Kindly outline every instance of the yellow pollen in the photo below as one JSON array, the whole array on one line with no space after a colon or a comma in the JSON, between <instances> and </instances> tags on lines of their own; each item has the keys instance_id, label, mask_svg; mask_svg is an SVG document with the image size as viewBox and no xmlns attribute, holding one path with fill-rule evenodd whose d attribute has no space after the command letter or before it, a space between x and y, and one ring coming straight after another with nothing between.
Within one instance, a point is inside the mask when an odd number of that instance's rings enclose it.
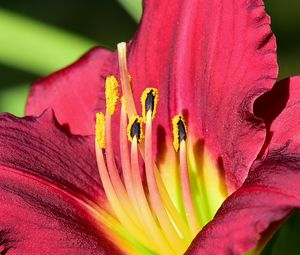
<instances>
[{"instance_id":1,"label":"yellow pollen","mask_svg":"<svg viewBox=\"0 0 300 255\"><path fill-rule=\"evenodd\" d=\"M108 76L106 79L105 89L106 103L106 110L109 115L113 115L114 111L115 113L117 103L119 98L119 85L117 79L113 76Z\"/></svg>"},{"instance_id":2,"label":"yellow pollen","mask_svg":"<svg viewBox=\"0 0 300 255\"><path fill-rule=\"evenodd\" d=\"M100 112L96 114L96 122L95 129L96 141L98 145L101 149L104 149L105 147L105 117L103 113L101 112Z\"/></svg>"},{"instance_id":3,"label":"yellow pollen","mask_svg":"<svg viewBox=\"0 0 300 255\"><path fill-rule=\"evenodd\" d=\"M131 117L129 123L127 127L127 133L128 139L132 142L134 137L138 138L137 139L137 141L139 144L144 137L144 136L142 128L142 118L137 115Z\"/></svg>"},{"instance_id":4,"label":"yellow pollen","mask_svg":"<svg viewBox=\"0 0 300 255\"><path fill-rule=\"evenodd\" d=\"M177 115L172 118L173 131L173 145L176 152L178 152L180 147L180 141L181 143L180 134L179 126L180 120L183 125L186 132L186 125L184 119L182 115Z\"/></svg>"},{"instance_id":5,"label":"yellow pollen","mask_svg":"<svg viewBox=\"0 0 300 255\"><path fill-rule=\"evenodd\" d=\"M152 118L153 120L156 114L156 111L159 98L158 90L155 88L146 88L142 94L141 99L142 107L142 111L143 121L146 122L146 119L147 111L151 110L152 114Z\"/></svg>"}]
</instances>

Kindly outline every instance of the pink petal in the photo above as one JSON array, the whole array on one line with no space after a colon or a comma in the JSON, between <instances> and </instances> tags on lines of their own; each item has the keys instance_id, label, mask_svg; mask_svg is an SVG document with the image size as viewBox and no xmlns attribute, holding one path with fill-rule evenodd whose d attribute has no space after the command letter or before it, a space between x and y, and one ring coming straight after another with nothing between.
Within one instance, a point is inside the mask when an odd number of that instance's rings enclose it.
<instances>
[{"instance_id":1,"label":"pink petal","mask_svg":"<svg viewBox=\"0 0 300 255\"><path fill-rule=\"evenodd\" d=\"M271 126L272 138L267 154L262 159L255 161L243 186L225 201L213 221L206 226L198 235L186 254L242 254L254 248L264 232L269 228L272 223L278 222L285 218L295 208L300 209L300 137L299 132L300 120L299 116L300 110L300 76L284 80L277 85L287 90L289 95L286 106L281 113L273 122ZM273 104L278 103L274 99Z\"/></svg>"},{"instance_id":2,"label":"pink petal","mask_svg":"<svg viewBox=\"0 0 300 255\"><path fill-rule=\"evenodd\" d=\"M105 110L104 91L103 87L105 77L101 76L105 73L105 64L111 52L107 50L99 48L93 49L78 61L72 65L34 83L30 91L26 109L26 115L38 115L48 108L53 108L56 114L59 123L67 125L73 133L82 135L93 134L94 130L94 126L95 112Z\"/></svg>"},{"instance_id":3,"label":"pink petal","mask_svg":"<svg viewBox=\"0 0 300 255\"><path fill-rule=\"evenodd\" d=\"M92 138L70 135L59 125L51 112L46 112L40 117L27 117L20 119L7 114L0 115L0 253L7 254L57 254L61 255L102 254L118 254L122 253L105 236L100 224L93 215L90 208L95 208L94 203L101 207L103 204L104 198L98 175L93 148Z\"/></svg>"},{"instance_id":4,"label":"pink petal","mask_svg":"<svg viewBox=\"0 0 300 255\"><path fill-rule=\"evenodd\" d=\"M228 181L232 188L240 186L246 176L251 163L256 157L264 141L265 133L262 121L254 117L252 107L255 99L274 84L277 76L276 49L275 39L269 26L270 20L266 14L262 0L221 1L217 0L194 0L188 1L176 0L171 2L166 0L145 0L144 4L145 10L139 31L130 46L129 61L129 70L133 78L134 92L137 105L140 94L146 86L158 86L160 93L160 100L157 117L157 134L162 125L167 134L171 135L170 122L173 115L183 113L188 120L188 128L195 134L198 139L205 139L205 143L214 154L215 158L222 157Z\"/></svg>"}]
</instances>

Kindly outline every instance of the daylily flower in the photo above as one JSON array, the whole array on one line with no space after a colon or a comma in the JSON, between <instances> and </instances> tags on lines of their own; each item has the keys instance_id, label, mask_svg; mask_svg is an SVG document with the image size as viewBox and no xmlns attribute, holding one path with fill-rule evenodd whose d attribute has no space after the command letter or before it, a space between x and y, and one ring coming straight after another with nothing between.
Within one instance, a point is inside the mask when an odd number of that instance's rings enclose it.
<instances>
[{"instance_id":1,"label":"daylily flower","mask_svg":"<svg viewBox=\"0 0 300 255\"><path fill-rule=\"evenodd\" d=\"M299 76L274 84L277 77L276 44L261 0L222 1L218 0L193 0L187 1L145 0L143 17L137 34L129 44L119 43L116 53L96 47L74 64L32 84L26 110L28 117L18 118L8 114L1 114L0 120L0 254L7 254L229 254L258 253L265 242L293 209L300 207L300 152L299 119L300 103Z\"/></svg>"}]
</instances>

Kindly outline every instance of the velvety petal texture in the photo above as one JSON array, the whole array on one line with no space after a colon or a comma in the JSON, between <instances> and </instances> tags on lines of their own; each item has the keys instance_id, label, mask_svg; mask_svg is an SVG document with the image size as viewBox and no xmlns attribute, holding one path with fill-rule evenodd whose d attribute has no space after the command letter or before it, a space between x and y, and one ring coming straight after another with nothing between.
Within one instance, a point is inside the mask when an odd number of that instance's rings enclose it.
<instances>
[{"instance_id":1,"label":"velvety petal texture","mask_svg":"<svg viewBox=\"0 0 300 255\"><path fill-rule=\"evenodd\" d=\"M53 74L34 83L31 88L27 103L26 111L26 115L40 115L45 109L49 108L53 109L60 124L65 125L70 129L72 133L84 135L93 134L94 130L95 111L104 111L105 107L104 82L106 76L100 76L106 73L105 64L108 57L113 54L108 50L98 48L94 48L72 65Z\"/></svg>"},{"instance_id":2,"label":"velvety petal texture","mask_svg":"<svg viewBox=\"0 0 300 255\"><path fill-rule=\"evenodd\" d=\"M65 254L76 255L86 254L90 255L115 254L120 254L117 248L112 245L100 231L97 224L79 203L67 195L56 189L51 185L12 169L0 167L0 254L32 254L39 255L50 254L67 255Z\"/></svg>"},{"instance_id":3,"label":"velvety petal texture","mask_svg":"<svg viewBox=\"0 0 300 255\"><path fill-rule=\"evenodd\" d=\"M134 99L140 113L140 96L146 87L157 87L160 95L158 109L154 122L153 134L154 152L161 164L163 151L170 148L173 155L171 119L174 115L183 114L186 120L188 137L195 144L200 143L209 151L208 156L224 171L228 186L233 193L223 204L212 221L198 234L186 254L243 254L256 246L262 235L272 223L280 221L289 215L294 208L300 208L300 137L299 133L300 117L300 77L295 77L278 83L275 87L286 92L283 96L274 89L254 103L256 99L273 86L277 78L276 44L262 0L230 0L226 1L212 0L172 0L145 0L143 17L138 32L128 47L128 67L132 79ZM31 254L120 254L119 250L105 237L103 230L89 210L90 206L96 204L104 207L106 203L100 183L95 159L93 138L72 135L68 131L80 135L94 134L95 111L105 111L104 78L111 74L119 76L117 54L96 47L74 64L33 84L27 104L26 115L38 115L48 108L52 108L57 116L57 122L51 111L46 112L40 117L27 117L20 119L7 114L0 115L0 253ZM113 134L118 136L118 116L113 116ZM114 138L114 149L119 156L119 140ZM278 97L281 105L272 106ZM164 159L174 161L171 156ZM195 157L201 157L194 150ZM167 169L174 172L173 166Z\"/></svg>"},{"instance_id":4,"label":"velvety petal texture","mask_svg":"<svg viewBox=\"0 0 300 255\"><path fill-rule=\"evenodd\" d=\"M89 209L96 201L99 206L103 206L104 202L101 185L98 177L92 141L88 138L70 135L58 124L51 111L45 113L39 118L33 117L17 118L7 114L0 115L0 254L35 254L39 255L48 254L70 255L89 254L119 254L118 249L107 240L102 231L99 224L92 215Z\"/></svg>"},{"instance_id":5,"label":"velvety petal texture","mask_svg":"<svg viewBox=\"0 0 300 255\"><path fill-rule=\"evenodd\" d=\"M286 106L281 113L273 122L271 126L271 131L273 135L266 154L263 158L255 161L243 186L227 199L219 210L213 221L206 226L198 235L186 254L242 254L254 248L264 232L273 223L279 222L290 214L294 208L300 209L300 138L298 128L300 124L299 111L300 113L300 77L295 77L284 80L275 86L287 88L289 96Z\"/></svg>"},{"instance_id":6,"label":"velvety petal texture","mask_svg":"<svg viewBox=\"0 0 300 255\"><path fill-rule=\"evenodd\" d=\"M130 73L133 81L134 99L139 106L141 94L146 87L158 87L160 92L160 101L154 131L154 141L161 144L172 140L171 120L174 115L181 113L185 116L189 129L198 140L205 139L205 143L216 160L222 161L228 182L232 190L240 186L247 174L249 167L261 148L265 135L263 122L254 117L252 110L253 101L275 82L277 76L276 43L269 26L270 20L265 12L262 0L223 1L215 0L193 0L189 1L175 0L171 4L166 0L145 0L143 18L139 29L129 48L128 60ZM72 66L35 83L31 91L26 112L28 114L38 114L47 107L53 107L60 123L69 125L71 131L82 134L93 133L94 115L96 109L103 110L103 81L102 77L111 73L118 76L117 56L101 49L95 49ZM163 154L162 149L155 145L158 157Z\"/></svg>"},{"instance_id":7,"label":"velvety petal texture","mask_svg":"<svg viewBox=\"0 0 300 255\"><path fill-rule=\"evenodd\" d=\"M0 165L20 170L27 174L31 174L50 182L71 190L77 194L83 195L91 200L96 201L101 197L102 191L95 158L93 137L86 137L74 136L70 134L61 127L56 120L52 111L47 111L39 117L35 117L15 118L14 116L7 114L0 115Z\"/></svg>"},{"instance_id":8,"label":"velvety petal texture","mask_svg":"<svg viewBox=\"0 0 300 255\"><path fill-rule=\"evenodd\" d=\"M193 135L198 139L204 139L204 143L215 157L222 160L228 182L232 189L240 186L246 177L250 165L257 155L264 141L265 132L263 123L253 115L253 103L255 99L274 84L277 76L276 43L269 24L270 20L265 11L263 2L259 0L225 1L213 0L209 1L201 0L182 1L178 0L170 2L165 0L144 1L144 14L139 31L130 46L129 61L129 70L133 78L134 90L134 95L137 101L144 88L148 86L158 86L161 100L158 107L157 120L157 134L161 133L159 129L163 126L167 134L171 134L170 121L175 114L181 113L186 117L189 133Z\"/></svg>"}]
</instances>

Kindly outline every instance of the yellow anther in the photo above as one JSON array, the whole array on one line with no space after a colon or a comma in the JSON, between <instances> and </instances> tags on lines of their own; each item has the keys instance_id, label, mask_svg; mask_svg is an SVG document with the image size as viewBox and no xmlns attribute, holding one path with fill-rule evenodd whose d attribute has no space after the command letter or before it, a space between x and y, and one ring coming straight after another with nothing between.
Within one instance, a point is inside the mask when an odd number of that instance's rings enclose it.
<instances>
[{"instance_id":1,"label":"yellow anther","mask_svg":"<svg viewBox=\"0 0 300 255\"><path fill-rule=\"evenodd\" d=\"M134 137L138 138L137 139L137 141L139 144L144 137L144 136L142 128L142 118L136 115L132 117L131 116L129 123L127 127L127 133L128 139L132 142Z\"/></svg>"},{"instance_id":2,"label":"yellow anther","mask_svg":"<svg viewBox=\"0 0 300 255\"><path fill-rule=\"evenodd\" d=\"M105 147L105 117L103 113L101 112L100 112L96 114L96 122L95 129L96 141L98 145L101 149L104 149Z\"/></svg>"},{"instance_id":3,"label":"yellow anther","mask_svg":"<svg viewBox=\"0 0 300 255\"><path fill-rule=\"evenodd\" d=\"M119 97L119 85L117 79L113 76L108 76L106 79L105 89L106 103L106 110L109 115L112 115L115 111L116 107Z\"/></svg>"},{"instance_id":4,"label":"yellow anther","mask_svg":"<svg viewBox=\"0 0 300 255\"><path fill-rule=\"evenodd\" d=\"M143 93L141 97L143 122L146 122L146 116L148 111L150 110L152 113L152 119L155 117L158 100L158 90L155 88L146 88Z\"/></svg>"},{"instance_id":5,"label":"yellow anther","mask_svg":"<svg viewBox=\"0 0 300 255\"><path fill-rule=\"evenodd\" d=\"M173 129L173 145L175 150L178 151L179 151L181 141L186 139L186 125L184 119L182 115L177 115L172 118Z\"/></svg>"}]
</instances>

